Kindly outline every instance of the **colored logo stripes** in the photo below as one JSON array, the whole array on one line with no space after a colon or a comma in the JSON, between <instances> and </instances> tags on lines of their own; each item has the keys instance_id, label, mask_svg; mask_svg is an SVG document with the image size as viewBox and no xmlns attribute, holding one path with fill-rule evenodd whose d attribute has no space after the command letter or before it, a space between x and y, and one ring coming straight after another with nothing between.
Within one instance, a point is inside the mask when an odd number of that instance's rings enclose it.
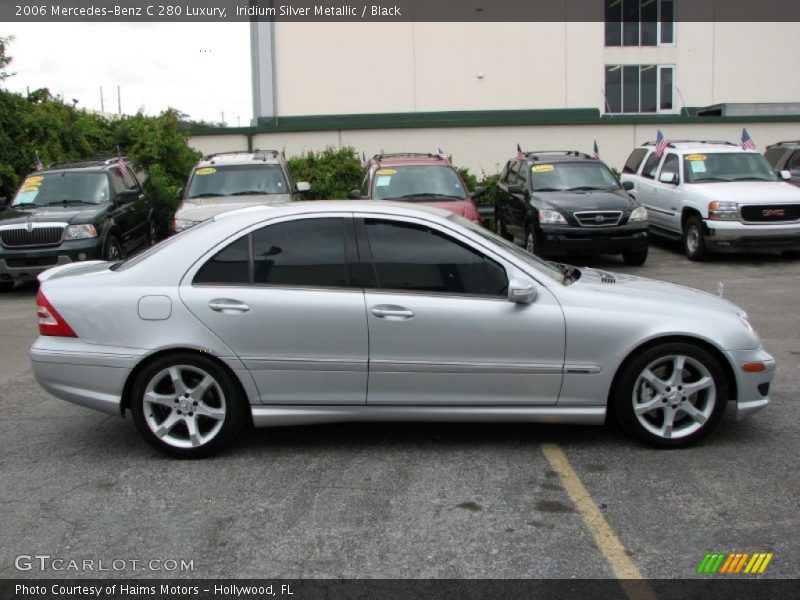
<instances>
[{"instance_id":1,"label":"colored logo stripes","mask_svg":"<svg viewBox=\"0 0 800 600\"><path fill-rule=\"evenodd\" d=\"M769 563L773 557L773 553L707 553L695 571L699 574L763 574Z\"/></svg>"}]
</instances>

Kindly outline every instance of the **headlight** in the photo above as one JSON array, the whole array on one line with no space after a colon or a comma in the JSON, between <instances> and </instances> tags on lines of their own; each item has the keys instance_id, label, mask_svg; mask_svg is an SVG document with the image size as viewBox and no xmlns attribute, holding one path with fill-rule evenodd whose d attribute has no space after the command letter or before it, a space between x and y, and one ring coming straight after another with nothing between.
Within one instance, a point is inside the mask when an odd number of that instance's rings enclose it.
<instances>
[{"instance_id":1,"label":"headlight","mask_svg":"<svg viewBox=\"0 0 800 600\"><path fill-rule=\"evenodd\" d=\"M76 240L97 237L98 234L96 228L90 224L85 224L81 225L71 225L66 228L63 240Z\"/></svg>"},{"instance_id":2,"label":"headlight","mask_svg":"<svg viewBox=\"0 0 800 600\"><path fill-rule=\"evenodd\" d=\"M713 220L739 220L739 211L738 204L734 202L724 201L713 201L708 205L709 214L709 218Z\"/></svg>"},{"instance_id":3,"label":"headlight","mask_svg":"<svg viewBox=\"0 0 800 600\"><path fill-rule=\"evenodd\" d=\"M557 211L553 210L539 210L539 219L540 223L549 224L567 224L567 222L563 215Z\"/></svg>"},{"instance_id":4,"label":"headlight","mask_svg":"<svg viewBox=\"0 0 800 600\"><path fill-rule=\"evenodd\" d=\"M195 221L183 219L173 219L172 223L172 227L173 231L178 232L182 231L197 225L200 221Z\"/></svg>"},{"instance_id":5,"label":"headlight","mask_svg":"<svg viewBox=\"0 0 800 600\"><path fill-rule=\"evenodd\" d=\"M630 216L628 220L629 222L644 221L648 221L648 213L645 207L640 206L636 208L632 211Z\"/></svg>"},{"instance_id":6,"label":"headlight","mask_svg":"<svg viewBox=\"0 0 800 600\"><path fill-rule=\"evenodd\" d=\"M759 336L757 332L749 321L748 317L746 313L740 313L739 316L740 319L753 337L760 345L761 341Z\"/></svg>"}]
</instances>

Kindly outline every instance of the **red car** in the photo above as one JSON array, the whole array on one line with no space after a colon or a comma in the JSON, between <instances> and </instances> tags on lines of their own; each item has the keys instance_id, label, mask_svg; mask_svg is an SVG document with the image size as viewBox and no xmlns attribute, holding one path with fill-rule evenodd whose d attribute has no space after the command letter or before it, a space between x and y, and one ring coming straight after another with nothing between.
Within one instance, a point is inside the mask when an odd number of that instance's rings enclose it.
<instances>
[{"instance_id":1,"label":"red car","mask_svg":"<svg viewBox=\"0 0 800 600\"><path fill-rule=\"evenodd\" d=\"M439 154L403 153L375 155L368 163L361 189L351 191L350 198L355 199L387 200L418 203L446 209L477 223L482 222L472 198L484 193L484 189L480 187L470 193L456 169L447 158Z\"/></svg>"}]
</instances>

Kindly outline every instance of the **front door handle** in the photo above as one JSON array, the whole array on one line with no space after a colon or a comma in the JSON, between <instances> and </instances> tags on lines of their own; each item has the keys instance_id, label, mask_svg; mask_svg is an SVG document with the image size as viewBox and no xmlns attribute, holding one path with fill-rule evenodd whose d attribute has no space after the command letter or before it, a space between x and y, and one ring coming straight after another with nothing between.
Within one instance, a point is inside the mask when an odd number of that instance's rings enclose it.
<instances>
[{"instance_id":1,"label":"front door handle","mask_svg":"<svg viewBox=\"0 0 800 600\"><path fill-rule=\"evenodd\" d=\"M214 299L209 302L209 307L216 312L229 313L241 313L249 311L251 309L248 305L237 300L229 299Z\"/></svg>"},{"instance_id":2,"label":"front door handle","mask_svg":"<svg viewBox=\"0 0 800 600\"><path fill-rule=\"evenodd\" d=\"M372 314L377 317L389 320L406 320L414 317L414 312L402 306L390 305L378 305L371 309Z\"/></svg>"}]
</instances>

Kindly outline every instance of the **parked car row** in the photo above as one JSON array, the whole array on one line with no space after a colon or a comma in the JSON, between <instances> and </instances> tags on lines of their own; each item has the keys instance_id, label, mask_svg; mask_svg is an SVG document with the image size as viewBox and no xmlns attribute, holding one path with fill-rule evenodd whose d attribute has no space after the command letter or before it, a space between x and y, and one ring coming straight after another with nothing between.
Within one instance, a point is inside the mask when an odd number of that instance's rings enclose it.
<instances>
[{"instance_id":1,"label":"parked car row","mask_svg":"<svg viewBox=\"0 0 800 600\"><path fill-rule=\"evenodd\" d=\"M742 250L800 252L800 189L785 182L800 183L800 142L782 142L769 146L764 156L729 142L685 141L647 142L633 151L622 169L621 182L600 158L571 150L518 151L503 168L493 206L495 232L543 258L584 254L621 254L627 264L640 265L646 261L651 234L682 241L687 257L702 261L712 253ZM10 290L15 281L30 279L51 266L92 259L118 260L139 247L155 242L156 228L151 207L142 188L142 175L131 162L117 157L54 164L25 178L9 208L0 214L0 291ZM172 233L180 232L223 212L243 207L297 201L311 188L307 182L294 182L284 159L276 150L245 152L223 152L204 157L193 169L172 222ZM473 200L486 192L481 188L469 190L454 165L440 152L436 154L407 153L379 154L366 162L361 188L350 192L350 199L393 200L443 208L479 224L482 220Z\"/></svg>"}]
</instances>

